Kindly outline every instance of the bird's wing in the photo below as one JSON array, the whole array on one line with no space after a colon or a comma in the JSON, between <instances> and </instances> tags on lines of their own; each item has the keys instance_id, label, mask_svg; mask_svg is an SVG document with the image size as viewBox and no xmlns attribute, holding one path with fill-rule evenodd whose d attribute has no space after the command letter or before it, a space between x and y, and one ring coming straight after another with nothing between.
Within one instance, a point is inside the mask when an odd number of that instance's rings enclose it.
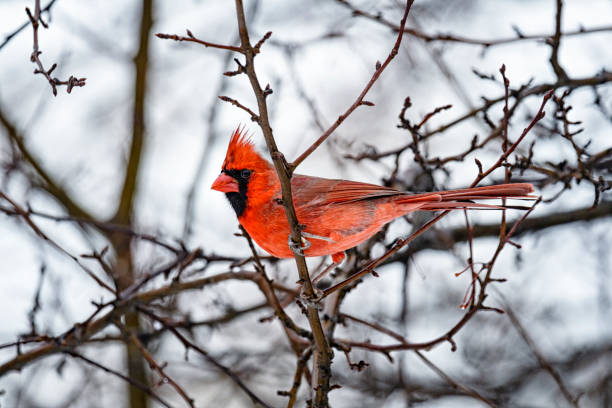
<instances>
[{"instance_id":1,"label":"bird's wing","mask_svg":"<svg viewBox=\"0 0 612 408\"><path fill-rule=\"evenodd\" d=\"M439 194L427 194L411 199L409 195L391 188L360 182L327 179L307 176L293 175L292 180L292 191L297 217L304 226L313 247L312 252L324 254L336 254L356 245L375 233L386 223L399 216L418 209L427 203L440 201ZM396 206L396 199L403 200Z\"/></svg>"},{"instance_id":2,"label":"bird's wing","mask_svg":"<svg viewBox=\"0 0 612 408\"><path fill-rule=\"evenodd\" d=\"M330 179L299 175L295 175L292 179L292 188L297 206L306 205L310 205L343 204L372 199L394 196L411 196L392 188L371 184L353 181ZM437 194L433 193L418 197L415 201L440 201L436 199Z\"/></svg>"},{"instance_id":3,"label":"bird's wing","mask_svg":"<svg viewBox=\"0 0 612 408\"><path fill-rule=\"evenodd\" d=\"M382 186L359 182L342 180L335 184L332 189L327 192L327 202L332 203L345 203L359 201L369 199L400 195L403 193L394 189Z\"/></svg>"}]
</instances>

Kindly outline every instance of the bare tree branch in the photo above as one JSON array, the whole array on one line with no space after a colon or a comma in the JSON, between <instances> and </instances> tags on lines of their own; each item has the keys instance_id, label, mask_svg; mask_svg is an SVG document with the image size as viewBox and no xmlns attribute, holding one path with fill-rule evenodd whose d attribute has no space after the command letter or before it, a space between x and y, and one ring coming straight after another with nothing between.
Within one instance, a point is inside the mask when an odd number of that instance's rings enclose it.
<instances>
[{"instance_id":1,"label":"bare tree branch","mask_svg":"<svg viewBox=\"0 0 612 408\"><path fill-rule=\"evenodd\" d=\"M81 87L85 86L86 78L78 78L71 75L69 79L65 81L63 81L51 76L52 72L56 69L57 65L55 62L47 71L44 67L40 59L40 55L43 52L39 50L38 32L39 24L42 24L46 28L48 28L46 23L42 20L41 15L40 0L35 0L35 6L33 15L29 8L25 9L33 29L33 51L31 55L31 62L36 64L37 68L34 72L34 74L41 74L46 78L50 85L54 96L57 96L57 85L65 85L67 88L67 93L71 93L73 87ZM52 1L47 7L48 11L52 3Z\"/></svg>"}]
</instances>

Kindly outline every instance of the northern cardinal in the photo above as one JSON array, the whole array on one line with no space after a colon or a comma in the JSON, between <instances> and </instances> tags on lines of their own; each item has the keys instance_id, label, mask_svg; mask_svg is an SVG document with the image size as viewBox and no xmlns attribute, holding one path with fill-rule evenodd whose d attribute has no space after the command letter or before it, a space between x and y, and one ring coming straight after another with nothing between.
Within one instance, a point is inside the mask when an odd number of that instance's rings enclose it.
<instances>
[{"instance_id":1,"label":"northern cardinal","mask_svg":"<svg viewBox=\"0 0 612 408\"><path fill-rule=\"evenodd\" d=\"M294 174L291 180L293 202L298 220L305 227L302 233L306 240L303 250L304 256L317 256L332 255L332 261L337 264L345 258L344 251L357 245L372 236L386 224L396 218L418 210L428 211L501 207L469 202L474 199L525 198L533 191L532 185L527 183L504 184L482 187L417 194L410 194L387 187L353 181L330 179ZM224 193L235 211L240 223L259 246L275 257L282 258L294 257L288 241L290 229L281 199L281 186L273 165L259 155L250 140L238 128L232 135L220 175L216 179L211 188Z\"/></svg>"}]
</instances>

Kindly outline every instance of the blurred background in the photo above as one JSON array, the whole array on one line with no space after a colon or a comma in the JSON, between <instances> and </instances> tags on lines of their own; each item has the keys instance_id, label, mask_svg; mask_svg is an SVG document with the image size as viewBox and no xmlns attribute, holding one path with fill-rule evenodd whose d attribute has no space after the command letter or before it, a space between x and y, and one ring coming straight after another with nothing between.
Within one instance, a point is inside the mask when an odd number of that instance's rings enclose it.
<instances>
[{"instance_id":1,"label":"blurred background","mask_svg":"<svg viewBox=\"0 0 612 408\"><path fill-rule=\"evenodd\" d=\"M249 407L257 404L247 389L269 406L288 406L289 397L276 393L292 389L299 353L255 280L238 274L253 271L250 248L224 195L208 189L219 172L231 133L242 123L262 153L266 151L260 129L245 111L217 98L226 95L255 110L257 106L246 75L225 76L244 58L228 51L154 37L154 33L187 34L218 44L238 45L235 4L227 1L42 1L37 38L41 65L60 81L87 78L76 86L57 85L57 93L32 60L33 28L25 8L35 15L35 1L0 1L0 293L0 407L130 407L185 406L210 407ZM336 348L332 371L331 407L612 406L612 197L612 51L612 2L605 0L497 0L421 0L412 5L400 51L365 98L376 105L359 107L297 171L302 174L366 181L416 192L466 187L478 176L477 158L486 170L502 155L504 92L501 65L509 82L508 140L515 141L533 118L547 90L555 90L545 115L506 162L512 181L532 182L542 199L498 256L500 212L453 213L377 270L380 278L369 276L341 297L333 338L350 348L350 363L363 361L362 370L352 369L345 354ZM252 44L271 31L255 60L259 80L274 91L267 99L275 140L289 161L297 157L351 105L395 43L404 3L392 0L244 1ZM385 327L409 342L427 342L445 335L470 311L459 308L474 286L470 267L500 281L486 282L486 305L494 310L479 309L452 337L456 350L446 340L429 349L380 352L368 347L399 342L376 328ZM431 216L418 214L398 220L351 255L334 280L382 254L397 238L407 236ZM290 317L303 328L309 326L292 298L297 276L294 260L263 260ZM305 406L312 395L306 368L295 394L294 406ZM507 176L501 167L480 184L502 183ZM505 212L509 227L526 212L511 210ZM204 279L228 272L237 274L215 284ZM308 259L312 271L330 259ZM368 327L351 317L374 323Z\"/></svg>"}]
</instances>

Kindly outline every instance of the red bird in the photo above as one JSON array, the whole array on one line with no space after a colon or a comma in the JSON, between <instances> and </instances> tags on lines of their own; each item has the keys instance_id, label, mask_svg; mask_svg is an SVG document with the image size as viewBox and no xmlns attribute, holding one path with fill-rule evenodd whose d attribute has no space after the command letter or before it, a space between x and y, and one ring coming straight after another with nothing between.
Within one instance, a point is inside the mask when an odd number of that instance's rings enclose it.
<instances>
[{"instance_id":1,"label":"red bird","mask_svg":"<svg viewBox=\"0 0 612 408\"><path fill-rule=\"evenodd\" d=\"M433 211L472 208L500 208L467 201L472 199L526 198L533 189L532 185L527 183L504 184L482 187L417 194L410 194L386 187L352 181L330 179L294 174L291 180L293 202L298 220L306 227L302 233L307 242L303 249L304 256L318 256L331 255L334 263L342 261L345 256L344 251L357 245L372 236L386 224L396 218L417 210ZM273 256L281 258L293 257L293 252L289 245L290 229L281 199L281 186L274 167L257 153L252 142L237 128L231 138L221 173L214 182L211 188L225 193L241 224L256 243Z\"/></svg>"}]
</instances>

